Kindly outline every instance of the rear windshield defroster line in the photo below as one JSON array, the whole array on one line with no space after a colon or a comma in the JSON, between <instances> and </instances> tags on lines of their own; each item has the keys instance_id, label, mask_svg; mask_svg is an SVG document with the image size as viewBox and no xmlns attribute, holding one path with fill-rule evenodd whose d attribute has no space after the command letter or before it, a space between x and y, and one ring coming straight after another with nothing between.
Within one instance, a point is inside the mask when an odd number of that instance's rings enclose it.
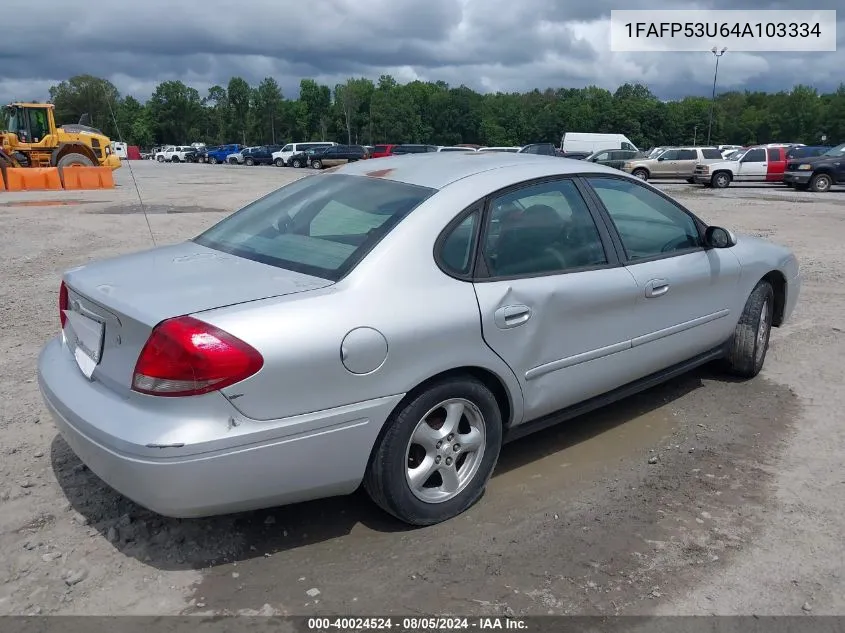
<instances>
[{"instance_id":1,"label":"rear windshield defroster line","mask_svg":"<svg viewBox=\"0 0 845 633\"><path fill-rule=\"evenodd\" d=\"M384 179L338 174L321 174L305 177L275 191L243 208L194 238L195 243L216 250L266 264L337 282L347 274L409 213L437 191L433 189Z\"/></svg>"}]
</instances>

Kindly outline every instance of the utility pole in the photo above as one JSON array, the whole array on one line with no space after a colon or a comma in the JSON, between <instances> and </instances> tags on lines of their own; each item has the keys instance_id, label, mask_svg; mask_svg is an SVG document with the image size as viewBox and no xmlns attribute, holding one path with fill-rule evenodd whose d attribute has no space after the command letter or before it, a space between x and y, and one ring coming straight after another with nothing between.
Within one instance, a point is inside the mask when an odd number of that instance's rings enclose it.
<instances>
[{"instance_id":1,"label":"utility pole","mask_svg":"<svg viewBox=\"0 0 845 633\"><path fill-rule=\"evenodd\" d=\"M715 103L716 85L718 73L719 59L727 51L727 47L723 47L720 51L717 47L713 47L711 51L714 55L716 59L716 63L710 109L709 118L707 140L707 145L710 145L712 125L714 107Z\"/></svg>"},{"instance_id":2,"label":"utility pole","mask_svg":"<svg viewBox=\"0 0 845 633\"><path fill-rule=\"evenodd\" d=\"M696 146L697 134L697 130L698 124L694 125L694 133L693 146Z\"/></svg>"}]
</instances>

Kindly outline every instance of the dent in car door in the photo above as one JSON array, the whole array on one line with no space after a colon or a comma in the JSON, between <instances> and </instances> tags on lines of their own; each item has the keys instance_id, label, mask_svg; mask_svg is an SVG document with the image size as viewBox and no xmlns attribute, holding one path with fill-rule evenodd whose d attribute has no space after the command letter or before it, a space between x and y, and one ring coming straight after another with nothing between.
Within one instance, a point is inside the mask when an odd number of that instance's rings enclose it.
<instances>
[{"instance_id":1,"label":"dent in car door","mask_svg":"<svg viewBox=\"0 0 845 633\"><path fill-rule=\"evenodd\" d=\"M634 181L602 176L592 176L587 179L603 205L616 231L625 254L626 266L638 285L637 301L631 315L633 356L649 374L708 351L727 341L735 327L737 315L732 314L741 268L738 260L730 249L706 249L702 247L699 229L693 217L673 201Z\"/></svg>"},{"instance_id":2,"label":"dent in car door","mask_svg":"<svg viewBox=\"0 0 845 633\"><path fill-rule=\"evenodd\" d=\"M512 368L523 390L525 422L608 391L634 379L637 368L625 360L630 347L630 312L636 302L637 286L630 274L616 262L605 225L597 224L573 180L564 179L527 186L498 195L488 206L488 221L482 237L480 263L487 276L474 284L480 310L483 336L487 344Z\"/></svg>"}]
</instances>

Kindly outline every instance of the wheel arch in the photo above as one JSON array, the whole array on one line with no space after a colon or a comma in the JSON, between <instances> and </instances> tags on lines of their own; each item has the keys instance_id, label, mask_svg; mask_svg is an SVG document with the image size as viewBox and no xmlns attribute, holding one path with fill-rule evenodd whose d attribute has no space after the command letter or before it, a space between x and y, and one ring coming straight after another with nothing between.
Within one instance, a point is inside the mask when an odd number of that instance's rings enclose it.
<instances>
[{"instance_id":1,"label":"wheel arch","mask_svg":"<svg viewBox=\"0 0 845 633\"><path fill-rule=\"evenodd\" d=\"M376 452L384 435L389 427L389 422L392 417L431 385L448 379L468 376L476 379L486 386L493 394L499 407L502 421L503 431L509 428L513 421L516 404L503 379L492 370L478 366L473 365L454 368L437 373L422 381L407 392L391 411L381 429L373 445L368 463Z\"/></svg>"},{"instance_id":2,"label":"wheel arch","mask_svg":"<svg viewBox=\"0 0 845 633\"><path fill-rule=\"evenodd\" d=\"M787 282L786 278L782 272L778 270L772 270L763 277L760 281L767 281L771 284L774 294L773 319L772 326L777 327L782 325L784 321L784 312L786 304L787 286Z\"/></svg>"},{"instance_id":3,"label":"wheel arch","mask_svg":"<svg viewBox=\"0 0 845 633\"><path fill-rule=\"evenodd\" d=\"M100 161L91 148L83 143L77 142L61 142L52 152L50 164L55 167L59 160L68 153L78 153L83 155L93 161L94 165L99 165Z\"/></svg>"}]
</instances>

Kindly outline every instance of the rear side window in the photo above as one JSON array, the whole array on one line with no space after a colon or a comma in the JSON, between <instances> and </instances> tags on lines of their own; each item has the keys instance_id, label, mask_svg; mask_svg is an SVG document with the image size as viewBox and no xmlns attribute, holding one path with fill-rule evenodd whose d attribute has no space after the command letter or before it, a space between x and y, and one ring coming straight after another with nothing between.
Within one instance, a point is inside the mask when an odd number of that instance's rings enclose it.
<instances>
[{"instance_id":1,"label":"rear side window","mask_svg":"<svg viewBox=\"0 0 845 633\"><path fill-rule=\"evenodd\" d=\"M716 149L712 149L708 148L702 150L702 155L704 159L722 159L722 155L720 151Z\"/></svg>"},{"instance_id":2,"label":"rear side window","mask_svg":"<svg viewBox=\"0 0 845 633\"><path fill-rule=\"evenodd\" d=\"M768 148L768 157L770 161L777 161L782 160L783 156L783 149L779 148Z\"/></svg>"},{"instance_id":3,"label":"rear side window","mask_svg":"<svg viewBox=\"0 0 845 633\"><path fill-rule=\"evenodd\" d=\"M476 211L463 220L448 236L442 243L440 250L440 256L441 264L450 271L459 275L467 275L471 270L474 241L480 212Z\"/></svg>"},{"instance_id":4,"label":"rear side window","mask_svg":"<svg viewBox=\"0 0 845 633\"><path fill-rule=\"evenodd\" d=\"M250 204L209 229L193 240L200 245L259 262L335 281L347 273L393 228L416 207L436 192L432 189L388 180L339 174L327 174L300 179Z\"/></svg>"},{"instance_id":5,"label":"rear side window","mask_svg":"<svg viewBox=\"0 0 845 633\"><path fill-rule=\"evenodd\" d=\"M679 160L697 160L697 154L695 150L679 150L678 157Z\"/></svg>"},{"instance_id":6,"label":"rear side window","mask_svg":"<svg viewBox=\"0 0 845 633\"><path fill-rule=\"evenodd\" d=\"M387 150L387 146L385 145L378 145L373 148L373 153L385 153Z\"/></svg>"}]
</instances>

